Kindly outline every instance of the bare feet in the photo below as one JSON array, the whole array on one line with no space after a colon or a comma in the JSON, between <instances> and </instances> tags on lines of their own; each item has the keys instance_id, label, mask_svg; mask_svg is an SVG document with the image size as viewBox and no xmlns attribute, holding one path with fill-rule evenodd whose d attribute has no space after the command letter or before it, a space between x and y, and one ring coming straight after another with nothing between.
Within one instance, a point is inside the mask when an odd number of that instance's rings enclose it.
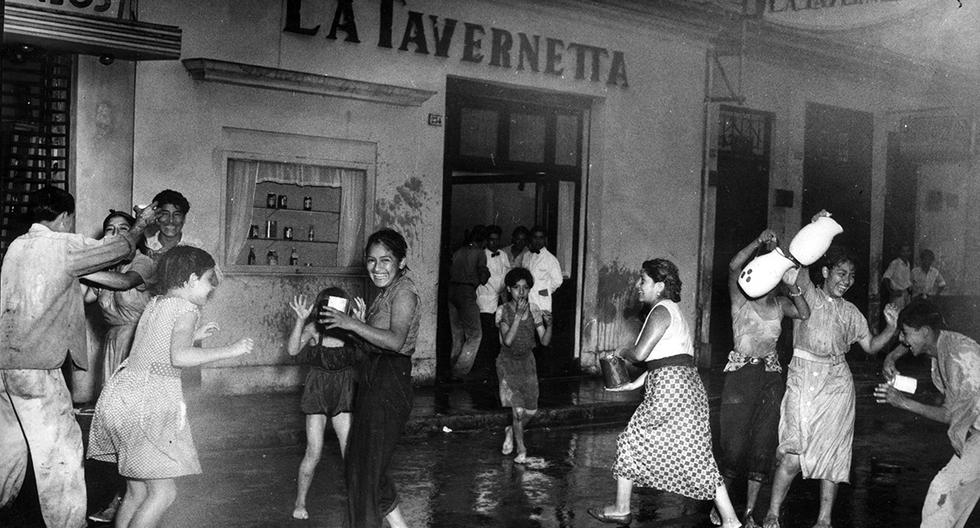
<instances>
[{"instance_id":1,"label":"bare feet","mask_svg":"<svg viewBox=\"0 0 980 528\"><path fill-rule=\"evenodd\" d=\"M765 518L763 522L763 528L780 528L779 520L777 516L769 514Z\"/></svg>"},{"instance_id":2,"label":"bare feet","mask_svg":"<svg viewBox=\"0 0 980 528\"><path fill-rule=\"evenodd\" d=\"M292 514L292 518L300 520L305 520L309 519L308 513L305 507L301 506L296 506Z\"/></svg>"},{"instance_id":3,"label":"bare feet","mask_svg":"<svg viewBox=\"0 0 980 528\"><path fill-rule=\"evenodd\" d=\"M527 461L526 452L519 452L516 457L515 456L514 462L520 464L525 464Z\"/></svg>"},{"instance_id":4,"label":"bare feet","mask_svg":"<svg viewBox=\"0 0 980 528\"><path fill-rule=\"evenodd\" d=\"M718 512L717 507L712 507L712 508L709 514L709 519L712 525L717 526L722 526L722 521Z\"/></svg>"},{"instance_id":5,"label":"bare feet","mask_svg":"<svg viewBox=\"0 0 980 528\"><path fill-rule=\"evenodd\" d=\"M501 453L504 455L508 455L513 452L514 442L512 430L512 426L507 426L505 429L505 438L502 446Z\"/></svg>"},{"instance_id":6,"label":"bare feet","mask_svg":"<svg viewBox=\"0 0 980 528\"><path fill-rule=\"evenodd\" d=\"M752 514L752 510L746 510L744 518L743 528L761 528L756 522Z\"/></svg>"}]
</instances>

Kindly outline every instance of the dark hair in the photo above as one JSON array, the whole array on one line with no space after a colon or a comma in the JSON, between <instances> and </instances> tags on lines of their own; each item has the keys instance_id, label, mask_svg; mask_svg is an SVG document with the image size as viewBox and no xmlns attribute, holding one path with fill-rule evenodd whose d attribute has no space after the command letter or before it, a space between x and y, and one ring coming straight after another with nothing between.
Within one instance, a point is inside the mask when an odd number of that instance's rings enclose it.
<instances>
[{"instance_id":1,"label":"dark hair","mask_svg":"<svg viewBox=\"0 0 980 528\"><path fill-rule=\"evenodd\" d=\"M928 327L935 331L946 329L946 324L942 314L936 305L927 300L921 299L917 299L908 304L900 313L898 319L898 326L900 330L903 325L917 330L923 327Z\"/></svg>"},{"instance_id":2,"label":"dark hair","mask_svg":"<svg viewBox=\"0 0 980 528\"><path fill-rule=\"evenodd\" d=\"M927 258L932 260L935 261L935 256L934 252L928 249L924 249L922 250L921 250L919 255L920 259L925 259Z\"/></svg>"},{"instance_id":3,"label":"dark hair","mask_svg":"<svg viewBox=\"0 0 980 528\"><path fill-rule=\"evenodd\" d=\"M517 268L513 268L506 273L504 280L504 282L507 287L515 287L520 280L525 280L529 289L534 285L533 277L530 271L525 268L519 267Z\"/></svg>"},{"instance_id":4,"label":"dark hair","mask_svg":"<svg viewBox=\"0 0 980 528\"><path fill-rule=\"evenodd\" d=\"M502 234L502 230L499 226L495 225L489 225L485 227L486 236L488 237L492 234L496 234L499 238Z\"/></svg>"},{"instance_id":5,"label":"dark hair","mask_svg":"<svg viewBox=\"0 0 980 528\"><path fill-rule=\"evenodd\" d=\"M339 287L334 286L326 288L319 293L316 298L313 305L313 310L307 318L306 323L313 323L317 331L322 335L329 335L333 337L342 337L343 332L336 329L330 331L326 330L322 324L318 321L319 317L319 312L327 305L328 297L341 297L347 299L350 303L350 298L345 290Z\"/></svg>"},{"instance_id":6,"label":"dark hair","mask_svg":"<svg viewBox=\"0 0 980 528\"><path fill-rule=\"evenodd\" d=\"M169 189L160 192L154 197L152 201L157 203L157 207L161 207L166 204L170 204L174 206L186 215L190 209L190 205L186 198L179 192Z\"/></svg>"},{"instance_id":7,"label":"dark hair","mask_svg":"<svg viewBox=\"0 0 980 528\"><path fill-rule=\"evenodd\" d=\"M369 236L365 248L365 254L369 251L372 246L376 244L380 244L386 247L399 260L406 258L407 252L407 242L401 234L394 230L389 228L385 228L377 231Z\"/></svg>"},{"instance_id":8,"label":"dark hair","mask_svg":"<svg viewBox=\"0 0 980 528\"><path fill-rule=\"evenodd\" d=\"M75 199L70 193L62 189L50 186L46 186L31 193L29 197L29 210L32 221L36 222L53 221L62 213L66 213L70 215L75 213Z\"/></svg>"},{"instance_id":9,"label":"dark hair","mask_svg":"<svg viewBox=\"0 0 980 528\"><path fill-rule=\"evenodd\" d=\"M653 259L643 262L642 266L643 272L655 282L664 282L664 288L662 297L675 302L679 302L682 285L678 269L675 264L666 259Z\"/></svg>"},{"instance_id":10,"label":"dark hair","mask_svg":"<svg viewBox=\"0 0 980 528\"><path fill-rule=\"evenodd\" d=\"M528 229L524 226L522 225L518 225L520 226L515 227L512 232L512 237L516 237L519 234L524 234L526 238L527 237L531 234L530 233Z\"/></svg>"},{"instance_id":11,"label":"dark hair","mask_svg":"<svg viewBox=\"0 0 980 528\"><path fill-rule=\"evenodd\" d=\"M113 218L122 218L128 223L131 228L135 225L135 218L131 215L123 211L119 211L111 209L108 215L104 219L102 225L104 231L108 226L109 221Z\"/></svg>"},{"instance_id":12,"label":"dark hair","mask_svg":"<svg viewBox=\"0 0 980 528\"><path fill-rule=\"evenodd\" d=\"M162 294L181 286L189 280L190 276L194 274L200 277L206 272L215 267L215 262L212 256L204 250L190 246L176 246L162 255L156 263L156 281L154 286L157 293Z\"/></svg>"},{"instance_id":13,"label":"dark hair","mask_svg":"<svg viewBox=\"0 0 980 528\"><path fill-rule=\"evenodd\" d=\"M540 232L542 235L547 236L547 231L543 226L539 225L534 225L529 231L529 235L533 235L533 233Z\"/></svg>"},{"instance_id":14,"label":"dark hair","mask_svg":"<svg viewBox=\"0 0 980 528\"><path fill-rule=\"evenodd\" d=\"M487 232L484 225L474 225L470 231L467 242L477 243L485 241Z\"/></svg>"},{"instance_id":15,"label":"dark hair","mask_svg":"<svg viewBox=\"0 0 980 528\"><path fill-rule=\"evenodd\" d=\"M821 267L825 267L830 270L839 265L850 263L856 267L858 266L857 257L848 247L840 245L831 245L821 259Z\"/></svg>"}]
</instances>

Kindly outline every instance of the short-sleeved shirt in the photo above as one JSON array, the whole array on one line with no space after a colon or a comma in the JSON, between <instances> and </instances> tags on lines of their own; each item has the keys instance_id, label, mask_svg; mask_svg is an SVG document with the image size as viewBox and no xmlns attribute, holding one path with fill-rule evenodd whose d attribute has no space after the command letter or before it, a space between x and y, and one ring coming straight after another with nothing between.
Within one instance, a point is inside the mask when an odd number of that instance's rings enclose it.
<instances>
[{"instance_id":1,"label":"short-sleeved shirt","mask_svg":"<svg viewBox=\"0 0 980 528\"><path fill-rule=\"evenodd\" d=\"M826 357L842 355L847 352L851 344L870 337L870 331L866 319L854 304L841 298L832 297L808 282L801 289L810 308L810 317L805 320L794 320L794 348L803 350L817 356Z\"/></svg>"},{"instance_id":2,"label":"short-sleeved shirt","mask_svg":"<svg viewBox=\"0 0 980 528\"><path fill-rule=\"evenodd\" d=\"M942 288L946 288L946 283L944 279L937 268L931 266L927 273L917 266L911 271L912 289L912 296L923 295L936 296Z\"/></svg>"},{"instance_id":3,"label":"short-sleeved shirt","mask_svg":"<svg viewBox=\"0 0 980 528\"><path fill-rule=\"evenodd\" d=\"M900 258L894 258L890 263L882 277L890 280L892 289L897 290L906 290L910 288L912 284L911 277L911 271L909 263Z\"/></svg>"},{"instance_id":4,"label":"short-sleeved shirt","mask_svg":"<svg viewBox=\"0 0 980 528\"><path fill-rule=\"evenodd\" d=\"M961 453L970 430L980 430L980 344L961 334L949 331L940 331L937 344L938 356L932 359L932 382L945 397L943 406L950 417L950 421L947 433L951 443L957 454Z\"/></svg>"}]
</instances>

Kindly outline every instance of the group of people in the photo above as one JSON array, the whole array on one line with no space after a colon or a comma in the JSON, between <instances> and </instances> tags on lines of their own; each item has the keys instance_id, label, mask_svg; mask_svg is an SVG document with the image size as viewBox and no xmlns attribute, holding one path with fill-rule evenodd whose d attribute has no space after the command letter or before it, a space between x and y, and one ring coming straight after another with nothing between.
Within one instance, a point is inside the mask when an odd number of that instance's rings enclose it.
<instances>
[{"instance_id":1,"label":"group of people","mask_svg":"<svg viewBox=\"0 0 980 528\"><path fill-rule=\"evenodd\" d=\"M923 507L922 527L963 527L980 495L980 345L966 336L946 330L938 308L921 298L900 309L894 303L884 307L885 329L874 336L864 315L843 296L854 283L857 260L843 247L831 246L818 265L820 285L813 284L808 266L789 269L776 289L757 298L747 297L738 284L739 275L754 253L773 249L777 237L768 228L733 257L728 268L734 343L726 365L720 416L720 459L713 457L706 393L693 363L692 332L677 306L682 285L675 264L663 259L645 261L636 287L640 301L650 309L633 346L618 352L623 358L646 363L646 371L635 380L612 390L645 388L644 399L619 438L613 471L617 484L613 505L591 508L587 512L604 523L629 524L632 519L630 504L633 485L656 488L700 500L714 499L711 521L726 528L759 526L754 510L762 484L772 477L771 502L761 521L762 528L779 528L783 502L796 475L820 480L820 506L814 528L829 528L838 485L849 481L855 416L855 388L844 354L856 343L869 355L884 350L897 333L903 345L885 357L883 372L889 381L876 388L877 400L950 425L949 437L956 454L934 479ZM927 406L899 393L891 382L898 373L894 362L909 351L933 357L933 382L946 397L942 407ZM794 320L793 353L784 384L776 347L784 317ZM747 478L746 508L740 521L726 490L738 477Z\"/></svg>"},{"instance_id":2,"label":"group of people","mask_svg":"<svg viewBox=\"0 0 980 528\"><path fill-rule=\"evenodd\" d=\"M912 266L911 260L912 251L910 245L904 244L899 249L898 256L890 262L882 277L883 291L887 293L890 301L900 309L914 299L927 299L941 294L947 286L946 282L939 270L934 266L935 260L935 255L930 249L922 249L919 253L917 265Z\"/></svg>"}]
</instances>

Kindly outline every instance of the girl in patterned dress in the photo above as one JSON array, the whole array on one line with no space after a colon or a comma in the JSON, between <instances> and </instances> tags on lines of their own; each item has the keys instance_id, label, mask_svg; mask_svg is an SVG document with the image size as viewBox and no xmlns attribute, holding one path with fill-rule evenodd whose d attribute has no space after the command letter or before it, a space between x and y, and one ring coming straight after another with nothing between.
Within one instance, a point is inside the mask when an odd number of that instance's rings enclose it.
<instances>
[{"instance_id":1,"label":"girl in patterned dress","mask_svg":"<svg viewBox=\"0 0 980 528\"><path fill-rule=\"evenodd\" d=\"M176 495L175 477L202 472L189 427L181 386L180 369L240 356L252 352L252 338L244 338L228 346L209 348L196 347L196 342L212 335L218 327L212 322L196 330L200 308L208 301L218 282L213 258L203 250L188 246L178 246L163 254L157 264L157 280L163 294L150 300L139 322L130 355L110 379L98 400L90 434L88 458L118 463L119 473L127 479L126 493L116 516L115 527L157 526Z\"/></svg>"},{"instance_id":2,"label":"girl in patterned dress","mask_svg":"<svg viewBox=\"0 0 980 528\"><path fill-rule=\"evenodd\" d=\"M645 385L644 398L617 441L617 458L612 470L617 482L616 501L613 505L588 509L588 513L602 522L628 525L631 521L630 500L634 484L663 490L699 500L714 500L724 528L741 527L712 454L707 395L693 361L692 333L677 304L680 299L681 283L676 265L665 259L644 261L637 285L640 301L651 308L633 347L620 352L627 359L646 362L647 370L635 380L615 390L631 390Z\"/></svg>"},{"instance_id":3,"label":"girl in patterned dress","mask_svg":"<svg viewBox=\"0 0 980 528\"><path fill-rule=\"evenodd\" d=\"M315 470L321 456L325 429L328 417L338 440L342 457L346 451L355 387L355 367L360 358L360 352L348 333L336 330L328 331L318 321L314 309L328 306L331 297L343 299L350 303L347 293L342 288L332 287L320 291L314 303L308 305L306 295L295 296L290 305L297 318L287 344L287 351L292 356L299 355L309 368L301 401L301 408L306 416L306 429L307 447L298 472L297 495L292 516L297 519L309 519L306 498ZM355 305L355 317L363 321L363 305Z\"/></svg>"},{"instance_id":4,"label":"girl in patterned dress","mask_svg":"<svg viewBox=\"0 0 980 528\"><path fill-rule=\"evenodd\" d=\"M502 347L496 363L502 407L512 407L512 425L506 426L502 454L509 455L517 446L517 455L513 461L520 464L526 462L526 447L524 441L524 429L536 413L539 393L535 359L532 352L538 337L544 347L550 343L552 330L550 312L544 312L528 300L528 293L534 285L532 274L526 268L513 268L505 276L504 282L511 296L511 300L498 308L495 315Z\"/></svg>"}]
</instances>

